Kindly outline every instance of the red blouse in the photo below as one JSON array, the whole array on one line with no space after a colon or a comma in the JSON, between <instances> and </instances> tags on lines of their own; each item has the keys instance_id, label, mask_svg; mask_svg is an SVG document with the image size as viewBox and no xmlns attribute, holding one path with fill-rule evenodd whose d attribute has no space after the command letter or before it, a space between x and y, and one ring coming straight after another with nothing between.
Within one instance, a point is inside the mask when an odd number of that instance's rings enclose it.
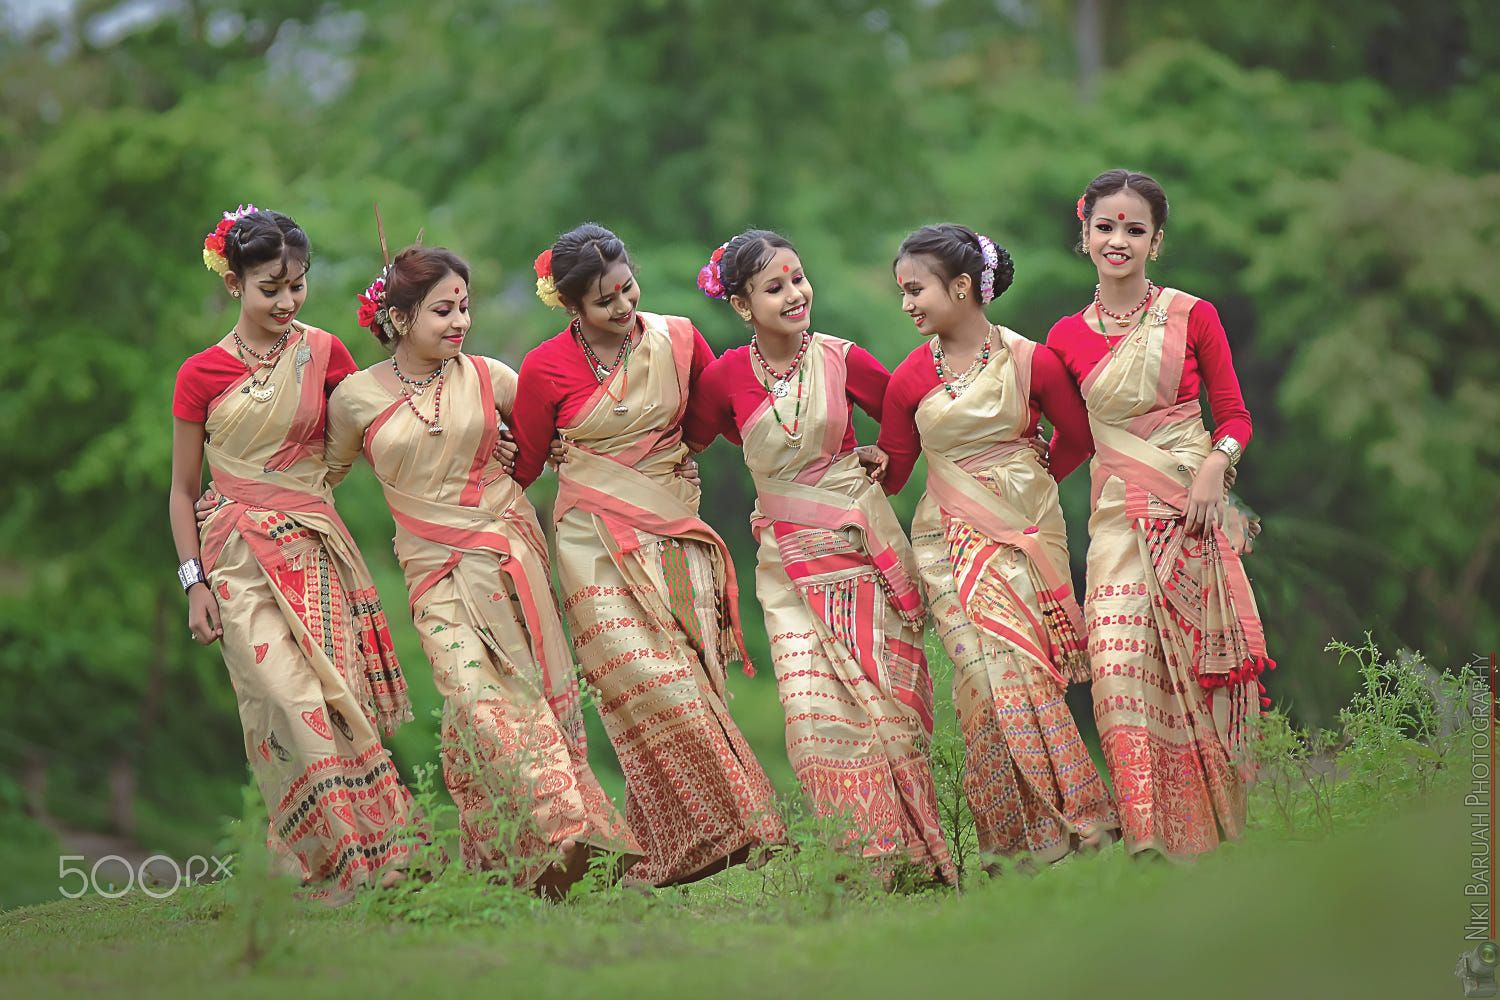
<instances>
[{"instance_id":1,"label":"red blouse","mask_svg":"<svg viewBox=\"0 0 1500 1000\"><path fill-rule=\"evenodd\" d=\"M209 405L247 373L247 367L235 355L218 343L186 359L177 373L172 406L173 415L184 420L200 423L206 423ZM326 415L326 399L343 379L358 369L346 346L336 337L330 334L330 358L325 381L324 410L320 420Z\"/></svg>"},{"instance_id":2,"label":"red blouse","mask_svg":"<svg viewBox=\"0 0 1500 1000\"><path fill-rule=\"evenodd\" d=\"M705 370L691 397L688 411L683 423L685 439L694 447L705 447L721 434L736 445L743 444L740 431L765 398L767 391L754 366L748 345L729 350ZM851 412L855 403L877 421L881 418L883 401L890 374L880 362L864 348L854 345L847 354L846 395ZM791 424L795 407L795 390L791 394L776 404L785 422ZM855 428L849 420L839 454L844 454L856 448Z\"/></svg>"},{"instance_id":3,"label":"red blouse","mask_svg":"<svg viewBox=\"0 0 1500 1000\"><path fill-rule=\"evenodd\" d=\"M1215 425L1213 441L1232 436L1242 447L1248 445L1252 434L1251 417L1245 404L1234 368L1227 336L1214 306L1206 300L1199 300L1189 313L1186 355L1176 403L1199 399L1202 386L1207 385L1210 408ZM1105 339L1099 332L1091 306L1082 312L1063 317L1050 330L1046 342L1060 357L1075 381L1080 385L1108 351Z\"/></svg>"},{"instance_id":4,"label":"red blouse","mask_svg":"<svg viewBox=\"0 0 1500 1000\"><path fill-rule=\"evenodd\" d=\"M589 398L597 392L599 384L583 351L568 328L527 352L519 370L516 399L511 424L518 448L514 479L524 487L533 483L543 470L551 443L559 426L569 426L579 415ZM695 342L689 385L695 385L700 374L714 359L713 350L694 327Z\"/></svg>"},{"instance_id":5,"label":"red blouse","mask_svg":"<svg viewBox=\"0 0 1500 1000\"><path fill-rule=\"evenodd\" d=\"M1055 428L1050 450L1050 473L1060 482L1094 451L1086 410L1076 385L1056 353L1039 344L1033 353L1030 389L1030 418L1025 436L1035 434L1040 416L1045 415ZM885 412L878 443L890 458L883 485L888 493L897 493L908 481L921 447L915 412L927 393L941 385L929 344L924 344L913 350L893 372L885 400Z\"/></svg>"}]
</instances>

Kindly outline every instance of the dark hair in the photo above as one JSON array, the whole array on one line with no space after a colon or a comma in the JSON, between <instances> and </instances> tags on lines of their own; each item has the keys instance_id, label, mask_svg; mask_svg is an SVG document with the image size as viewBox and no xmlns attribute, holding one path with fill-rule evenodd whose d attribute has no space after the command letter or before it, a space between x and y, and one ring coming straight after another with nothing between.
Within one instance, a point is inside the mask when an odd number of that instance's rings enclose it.
<instances>
[{"instance_id":1,"label":"dark hair","mask_svg":"<svg viewBox=\"0 0 1500 1000\"><path fill-rule=\"evenodd\" d=\"M301 263L305 268L310 266L311 258L310 244L306 234L290 216L268 210L259 210L243 216L224 235L224 255L230 270L242 279L248 270L279 258L282 268L272 276L278 279L285 277L294 262Z\"/></svg>"},{"instance_id":2,"label":"dark hair","mask_svg":"<svg viewBox=\"0 0 1500 1000\"><path fill-rule=\"evenodd\" d=\"M960 224L946 223L922 227L909 235L902 243L892 263L893 270L902 258L921 256L931 257L937 264L939 275L949 283L963 273L971 276L977 297L985 264L978 233ZM1014 266L1012 258L1005 248L996 243L995 247L998 259L993 284L994 297L997 298L1009 288L1014 279Z\"/></svg>"},{"instance_id":3,"label":"dark hair","mask_svg":"<svg viewBox=\"0 0 1500 1000\"><path fill-rule=\"evenodd\" d=\"M598 279L612 264L622 261L633 270L626 246L613 232L595 223L585 223L558 237L552 248L551 267L554 281L558 294L566 304L576 305L581 302L589 284Z\"/></svg>"},{"instance_id":4,"label":"dark hair","mask_svg":"<svg viewBox=\"0 0 1500 1000\"><path fill-rule=\"evenodd\" d=\"M1168 200L1160 184L1148 174L1120 169L1112 169L1099 175L1091 181L1084 191L1082 205L1082 222L1086 224L1090 218L1098 199L1126 190L1130 190L1141 196L1149 206L1154 227L1158 230L1163 229L1167 221L1169 209Z\"/></svg>"},{"instance_id":5,"label":"dark hair","mask_svg":"<svg viewBox=\"0 0 1500 1000\"><path fill-rule=\"evenodd\" d=\"M719 262L719 277L724 289L724 298L734 295L744 296L749 280L767 265L778 249L796 250L790 241L775 232L761 229L752 229L735 236L729 241Z\"/></svg>"},{"instance_id":6,"label":"dark hair","mask_svg":"<svg viewBox=\"0 0 1500 1000\"><path fill-rule=\"evenodd\" d=\"M410 319L419 305L438 281L450 272L458 274L467 284L470 277L470 268L462 258L446 248L416 245L405 248L395 256L385 276L384 306L394 314L400 312ZM391 348L394 343L390 335L377 323L373 331L384 347Z\"/></svg>"}]
</instances>

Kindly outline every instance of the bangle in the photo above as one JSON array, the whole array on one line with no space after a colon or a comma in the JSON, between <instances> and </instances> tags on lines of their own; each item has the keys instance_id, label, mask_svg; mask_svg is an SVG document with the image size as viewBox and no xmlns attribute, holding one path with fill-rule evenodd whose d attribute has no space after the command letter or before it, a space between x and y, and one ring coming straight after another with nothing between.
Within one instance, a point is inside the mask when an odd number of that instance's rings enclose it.
<instances>
[{"instance_id":1,"label":"bangle","mask_svg":"<svg viewBox=\"0 0 1500 1000\"><path fill-rule=\"evenodd\" d=\"M201 561L195 557L187 560L180 564L177 570L177 575L184 592L197 583L207 583Z\"/></svg>"},{"instance_id":2,"label":"bangle","mask_svg":"<svg viewBox=\"0 0 1500 1000\"><path fill-rule=\"evenodd\" d=\"M1230 466L1237 466L1243 454L1243 447L1238 441L1231 437L1226 436L1220 439L1214 446L1214 450L1221 451L1228 457Z\"/></svg>"}]
</instances>

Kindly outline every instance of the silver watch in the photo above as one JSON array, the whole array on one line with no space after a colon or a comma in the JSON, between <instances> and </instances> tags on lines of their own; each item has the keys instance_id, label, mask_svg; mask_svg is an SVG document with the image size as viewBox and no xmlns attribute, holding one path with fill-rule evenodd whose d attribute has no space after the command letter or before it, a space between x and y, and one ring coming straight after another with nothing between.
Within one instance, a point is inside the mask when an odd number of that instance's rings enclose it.
<instances>
[{"instance_id":1,"label":"silver watch","mask_svg":"<svg viewBox=\"0 0 1500 1000\"><path fill-rule=\"evenodd\" d=\"M1243 454L1243 447L1237 440L1226 435L1214 444L1214 450L1221 451L1228 457L1230 466L1237 466Z\"/></svg>"},{"instance_id":2,"label":"silver watch","mask_svg":"<svg viewBox=\"0 0 1500 1000\"><path fill-rule=\"evenodd\" d=\"M184 592L196 583L206 583L206 579L201 561L195 557L187 560L180 564L177 570L177 575Z\"/></svg>"}]
</instances>

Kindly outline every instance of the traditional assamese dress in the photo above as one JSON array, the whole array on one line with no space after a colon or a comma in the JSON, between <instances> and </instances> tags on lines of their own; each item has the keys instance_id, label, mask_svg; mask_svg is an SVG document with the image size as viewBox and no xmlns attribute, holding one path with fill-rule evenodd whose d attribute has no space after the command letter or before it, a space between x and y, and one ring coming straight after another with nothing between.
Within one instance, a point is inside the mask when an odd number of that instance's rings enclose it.
<instances>
[{"instance_id":1,"label":"traditional assamese dress","mask_svg":"<svg viewBox=\"0 0 1500 1000\"><path fill-rule=\"evenodd\" d=\"M578 681L553 592L546 543L532 505L492 453L500 434L500 416L512 412L517 375L500 361L462 354L445 364L438 434L411 411L433 416L432 390L407 399L390 391L368 369L345 378L329 402L327 457L332 482L339 481L362 450L380 483L396 523L395 551L406 577L413 620L443 699L442 750L444 780L458 809L461 856L470 870L508 869L517 885L534 884L563 840L636 855L641 851L588 765Z\"/></svg>"},{"instance_id":2,"label":"traditional assamese dress","mask_svg":"<svg viewBox=\"0 0 1500 1000\"><path fill-rule=\"evenodd\" d=\"M774 379L756 366L748 346L726 352L702 374L683 431L691 444L704 447L721 433L742 448L758 494L750 525L759 545L756 581L785 717L787 753L805 793L819 814L845 816L865 857L910 860L951 881L954 873L944 838L926 749L933 725L932 688L922 644L927 616L914 556L884 492L866 476L854 452L853 403L878 420L889 374L871 354L848 341L815 332L795 376L787 376L784 396L774 401L766 386Z\"/></svg>"},{"instance_id":3,"label":"traditional assamese dress","mask_svg":"<svg viewBox=\"0 0 1500 1000\"><path fill-rule=\"evenodd\" d=\"M920 448L928 463L926 488L913 517L912 538L936 626L954 667L953 697L966 748L964 787L975 820L981 852L1008 856L1024 853L1049 862L1066 855L1082 839L1120 825L1109 794L1064 700L1068 682L1088 678L1081 617L1073 591L1064 521L1058 501L1057 481L1077 466L1089 451L1086 415L1075 386L1053 353L1006 328L995 327L991 359L955 399L939 376L931 344L918 347L897 368L890 381L879 443L890 457L885 487L894 493L907 481ZM1027 442L1044 413L1056 429L1049 474Z\"/></svg>"},{"instance_id":4,"label":"traditional assamese dress","mask_svg":"<svg viewBox=\"0 0 1500 1000\"><path fill-rule=\"evenodd\" d=\"M287 870L325 886L329 900L341 899L388 867L404 868L410 851L403 829L415 815L411 799L377 733L412 718L404 681L370 573L331 502L323 457L327 394L356 367L345 346L326 331L298 325L261 387L251 382L244 363L218 344L188 359L178 373L173 412L180 419L203 422L213 489L224 498L200 527L201 559L218 603L223 629L221 647L236 694L248 758L270 814L269 845Z\"/></svg>"},{"instance_id":5,"label":"traditional assamese dress","mask_svg":"<svg viewBox=\"0 0 1500 1000\"><path fill-rule=\"evenodd\" d=\"M1248 444L1252 428L1232 365L1227 337L1212 304L1174 289L1163 289L1158 300L1112 349L1082 312L1057 321L1047 339L1081 385L1097 450L1093 461L1086 611L1095 713L1121 813L1128 850L1154 849L1172 857L1193 857L1243 833L1246 816L1246 784L1254 775L1249 743L1261 708L1259 674L1270 668L1261 621L1240 557L1247 534L1245 519L1231 504L1223 523L1197 539L1186 536L1183 518L1191 483L1215 440L1227 436ZM1217 429L1211 437L1203 423L1199 395L1206 384Z\"/></svg>"},{"instance_id":6,"label":"traditional assamese dress","mask_svg":"<svg viewBox=\"0 0 1500 1000\"><path fill-rule=\"evenodd\" d=\"M689 320L638 312L637 344L601 384L573 333L566 329L529 352L521 366L514 427L520 451L515 478L527 485L539 475L555 431L569 444L569 459L561 467L555 508L557 561L566 618L586 682L597 693L600 713L626 779L626 818L647 856L629 874L660 885L686 879L744 849L783 842L786 832L774 806L773 788L727 710L725 673L728 662L744 658L732 561L723 541L698 515L699 489L673 471L688 454L680 428L692 384L714 354Z\"/></svg>"}]
</instances>

